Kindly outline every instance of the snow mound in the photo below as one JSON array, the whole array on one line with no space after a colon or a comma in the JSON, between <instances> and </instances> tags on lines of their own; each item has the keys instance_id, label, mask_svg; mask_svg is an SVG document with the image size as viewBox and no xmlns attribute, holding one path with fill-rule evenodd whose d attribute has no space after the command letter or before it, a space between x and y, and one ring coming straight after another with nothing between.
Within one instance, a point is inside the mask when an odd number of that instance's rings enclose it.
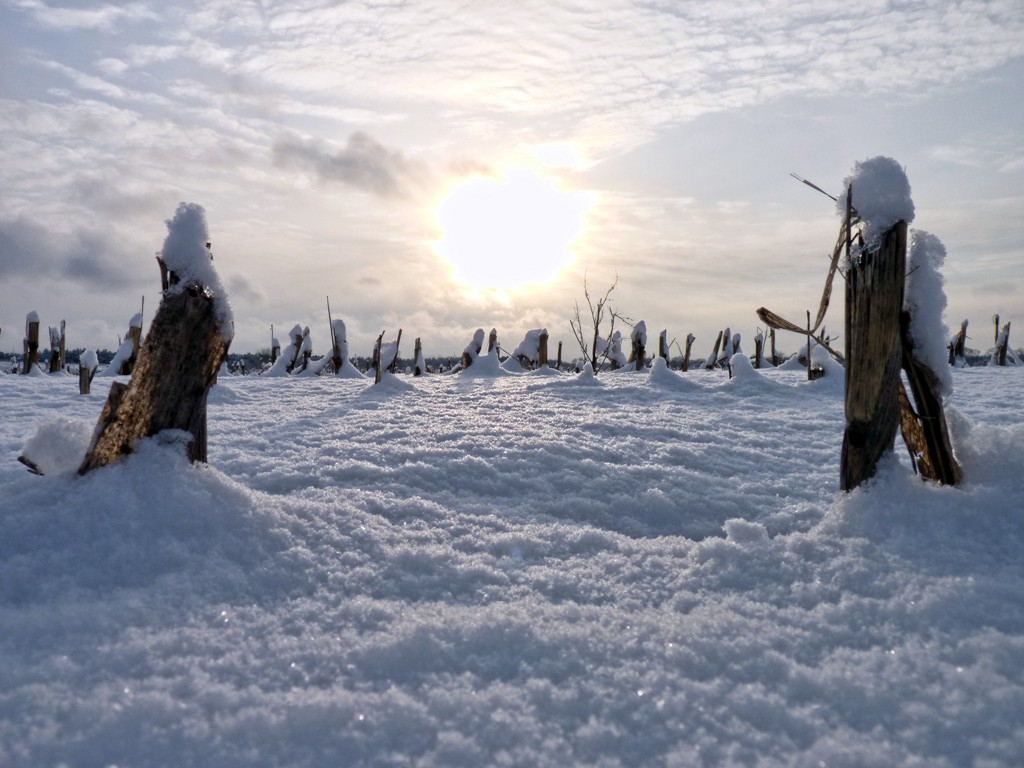
<instances>
[{"instance_id":1,"label":"snow mound","mask_svg":"<svg viewBox=\"0 0 1024 768\"><path fill-rule=\"evenodd\" d=\"M40 423L26 440L20 453L34 463L45 476L67 474L77 471L89 447L94 429L94 424L79 418L67 417L56 417Z\"/></svg>"}]
</instances>

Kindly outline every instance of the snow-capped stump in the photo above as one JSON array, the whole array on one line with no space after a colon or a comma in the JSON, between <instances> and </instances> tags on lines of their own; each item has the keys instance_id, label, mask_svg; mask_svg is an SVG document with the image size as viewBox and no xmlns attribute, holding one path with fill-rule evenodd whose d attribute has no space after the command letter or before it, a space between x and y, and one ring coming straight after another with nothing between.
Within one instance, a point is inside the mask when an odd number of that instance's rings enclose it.
<instances>
[{"instance_id":1,"label":"snow-capped stump","mask_svg":"<svg viewBox=\"0 0 1024 768\"><path fill-rule=\"evenodd\" d=\"M191 461L206 461L206 405L208 393L226 356L234 332L231 308L212 264L205 213L200 205L181 203L168 224L168 234L158 258L164 291L149 333L141 346L130 384L113 383L89 449L78 470L79 474L101 467L132 451L132 444L140 438L152 436L164 430L184 430L193 436L186 450Z\"/></svg>"},{"instance_id":2,"label":"snow-capped stump","mask_svg":"<svg viewBox=\"0 0 1024 768\"><path fill-rule=\"evenodd\" d=\"M923 477L945 484L957 484L961 478L961 469L953 455L941 398L952 388L944 359L942 315L946 303L938 268L945 257L945 249L933 234L914 232L908 276L908 223L914 216L909 184L900 166L892 158L878 157L857 164L837 205L845 214L841 233L845 235L846 295L845 341L846 383L845 401L846 421L841 456L840 483L842 490L852 490L873 475L881 457L892 449L897 430L901 430L915 470ZM901 369L906 373L913 399L912 405L900 378ZM857 248L853 248L853 224L863 224ZM854 209L854 190L862 190Z\"/></svg>"},{"instance_id":3,"label":"snow-capped stump","mask_svg":"<svg viewBox=\"0 0 1024 768\"><path fill-rule=\"evenodd\" d=\"M659 345L658 356L668 361L670 356L669 349L669 344L667 336L667 329L663 329L659 335Z\"/></svg>"},{"instance_id":4,"label":"snow-capped stump","mask_svg":"<svg viewBox=\"0 0 1024 768\"><path fill-rule=\"evenodd\" d=\"M394 374L397 368L398 358L402 329L399 329L396 340L385 342L384 337L385 331L381 332L376 341L373 352L372 365L374 372L374 384L380 384L384 371Z\"/></svg>"},{"instance_id":5,"label":"snow-capped stump","mask_svg":"<svg viewBox=\"0 0 1024 768\"><path fill-rule=\"evenodd\" d=\"M525 334L523 339L511 353L511 357L517 360L523 369L532 370L547 365L548 359L548 353L547 349L549 336L546 328L528 330Z\"/></svg>"},{"instance_id":6,"label":"snow-capped stump","mask_svg":"<svg viewBox=\"0 0 1024 768\"><path fill-rule=\"evenodd\" d=\"M723 332L719 330L712 352L705 361L705 369L710 370L716 366L719 359L720 351L722 344L723 336Z\"/></svg>"},{"instance_id":7,"label":"snow-capped stump","mask_svg":"<svg viewBox=\"0 0 1024 768\"><path fill-rule=\"evenodd\" d=\"M426 364L423 356L421 338L417 337L414 343L414 361L413 376L416 377L423 375L427 372Z\"/></svg>"},{"instance_id":8,"label":"snow-capped stump","mask_svg":"<svg viewBox=\"0 0 1024 768\"><path fill-rule=\"evenodd\" d=\"M956 335L950 342L948 346L949 354L949 365L959 368L966 367L965 346L967 335L968 319L963 319L960 329Z\"/></svg>"},{"instance_id":9,"label":"snow-capped stump","mask_svg":"<svg viewBox=\"0 0 1024 768\"><path fill-rule=\"evenodd\" d=\"M336 377L361 379L365 376L353 365L350 359L345 322L340 318L331 320L332 336L332 353L331 362L334 368L334 373Z\"/></svg>"},{"instance_id":10,"label":"snow-capped stump","mask_svg":"<svg viewBox=\"0 0 1024 768\"><path fill-rule=\"evenodd\" d=\"M1007 362L1009 342L1010 322L1007 322L1003 327L996 335L995 342L995 346L990 361L989 365L1006 366ZM1010 351L1009 355L1014 364L1016 364L1016 359ZM995 323L998 330L998 324L999 316L995 315Z\"/></svg>"},{"instance_id":11,"label":"snow-capped stump","mask_svg":"<svg viewBox=\"0 0 1024 768\"><path fill-rule=\"evenodd\" d=\"M59 328L53 327L49 327L50 348L51 355L49 369L51 373L56 373L64 370L65 364L66 340L66 322L62 320Z\"/></svg>"},{"instance_id":12,"label":"snow-capped stump","mask_svg":"<svg viewBox=\"0 0 1024 768\"><path fill-rule=\"evenodd\" d=\"M30 311L26 317L26 326L25 335L23 343L23 366L22 373L28 375L34 366L38 363L39 355L39 315L34 311Z\"/></svg>"},{"instance_id":13,"label":"snow-capped stump","mask_svg":"<svg viewBox=\"0 0 1024 768\"><path fill-rule=\"evenodd\" d=\"M631 350L629 358L627 360L627 364L633 363L637 371L642 370L645 364L647 336L646 329L646 322L641 320L634 327L630 335L631 345Z\"/></svg>"},{"instance_id":14,"label":"snow-capped stump","mask_svg":"<svg viewBox=\"0 0 1024 768\"><path fill-rule=\"evenodd\" d=\"M688 371L692 347L695 337L693 333L688 333L687 335L685 348L682 362L681 369L684 372Z\"/></svg>"},{"instance_id":15,"label":"snow-capped stump","mask_svg":"<svg viewBox=\"0 0 1024 768\"><path fill-rule=\"evenodd\" d=\"M461 365L462 369L469 368L482 351L485 332L482 328L478 328L475 332L472 341L464 349L461 359Z\"/></svg>"},{"instance_id":16,"label":"snow-capped stump","mask_svg":"<svg viewBox=\"0 0 1024 768\"><path fill-rule=\"evenodd\" d=\"M116 372L120 375L129 375L133 372L140 348L143 320L143 313L140 311L130 319L128 333L125 340L126 345L130 343L129 352L127 358L122 361Z\"/></svg>"},{"instance_id":17,"label":"snow-capped stump","mask_svg":"<svg viewBox=\"0 0 1024 768\"><path fill-rule=\"evenodd\" d=\"M80 394L85 395L90 394L91 382L95 375L99 364L96 352L91 349L87 349L81 354L79 360L79 384Z\"/></svg>"}]
</instances>

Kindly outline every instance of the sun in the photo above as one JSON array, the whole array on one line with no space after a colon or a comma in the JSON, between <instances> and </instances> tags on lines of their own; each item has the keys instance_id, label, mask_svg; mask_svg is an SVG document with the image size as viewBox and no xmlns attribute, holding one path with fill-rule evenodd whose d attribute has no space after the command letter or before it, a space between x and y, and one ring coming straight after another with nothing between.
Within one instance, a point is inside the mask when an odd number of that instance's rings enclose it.
<instances>
[{"instance_id":1,"label":"sun","mask_svg":"<svg viewBox=\"0 0 1024 768\"><path fill-rule=\"evenodd\" d=\"M474 176L454 187L438 206L436 216L442 235L434 245L436 252L452 266L454 279L466 287L477 290L508 290L547 283L572 262L574 246L583 233L585 215L591 204L588 193L561 189L554 181L532 170L520 170L501 176Z\"/></svg>"}]
</instances>

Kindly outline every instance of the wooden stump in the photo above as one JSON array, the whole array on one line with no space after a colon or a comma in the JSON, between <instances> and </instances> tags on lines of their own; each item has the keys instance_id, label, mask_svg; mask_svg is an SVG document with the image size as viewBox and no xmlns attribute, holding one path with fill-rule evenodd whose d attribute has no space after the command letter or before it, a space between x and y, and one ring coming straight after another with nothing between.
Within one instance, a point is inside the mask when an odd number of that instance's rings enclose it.
<instances>
[{"instance_id":1,"label":"wooden stump","mask_svg":"<svg viewBox=\"0 0 1024 768\"><path fill-rule=\"evenodd\" d=\"M719 331L711 356L705 361L705 368L709 370L714 368L717 364L717 360L722 343L723 332Z\"/></svg>"},{"instance_id":2,"label":"wooden stump","mask_svg":"<svg viewBox=\"0 0 1024 768\"><path fill-rule=\"evenodd\" d=\"M641 371L645 365L646 350L641 335L635 329L631 334L631 352L629 362L633 363L636 371Z\"/></svg>"},{"instance_id":3,"label":"wooden stump","mask_svg":"<svg viewBox=\"0 0 1024 768\"><path fill-rule=\"evenodd\" d=\"M79 368L79 384L80 394L85 395L90 394L91 386L91 382L95 374L96 370L95 368L91 370L81 366Z\"/></svg>"},{"instance_id":4,"label":"wooden stump","mask_svg":"<svg viewBox=\"0 0 1024 768\"><path fill-rule=\"evenodd\" d=\"M169 429L184 430L193 436L188 449L189 461L206 461L206 402L209 389L228 351L231 339L221 334L214 312L214 300L198 290L187 290L163 298L141 350L129 385L114 382L98 423L92 444L78 471L80 475L105 465L130 452L135 441Z\"/></svg>"},{"instance_id":5,"label":"wooden stump","mask_svg":"<svg viewBox=\"0 0 1024 768\"><path fill-rule=\"evenodd\" d=\"M965 347L966 335L968 324L968 320L964 319L962 322L960 330L949 346L949 362L951 366L956 364L958 358L963 359L965 352Z\"/></svg>"},{"instance_id":6,"label":"wooden stump","mask_svg":"<svg viewBox=\"0 0 1024 768\"><path fill-rule=\"evenodd\" d=\"M900 316L902 367L906 374L917 409L913 409L901 382L899 388L901 415L900 420L901 430L915 470L923 477L947 485L957 485L962 477L962 470L953 454L936 373L913 357L914 342L910 332L911 318L910 313L903 311Z\"/></svg>"},{"instance_id":7,"label":"wooden stump","mask_svg":"<svg viewBox=\"0 0 1024 768\"><path fill-rule=\"evenodd\" d=\"M53 327L49 328L51 355L49 369L52 374L63 370L65 366L66 342L66 337L65 333L66 325L66 321L62 320L59 330Z\"/></svg>"},{"instance_id":8,"label":"wooden stump","mask_svg":"<svg viewBox=\"0 0 1024 768\"><path fill-rule=\"evenodd\" d=\"M879 250L864 253L848 268L846 286L846 362L845 429L842 447L840 485L843 491L852 490L872 476L882 455L892 449L900 419L899 393L902 346L900 339L900 314L902 310L906 257L907 224L899 221L885 233Z\"/></svg>"},{"instance_id":9,"label":"wooden stump","mask_svg":"<svg viewBox=\"0 0 1024 768\"><path fill-rule=\"evenodd\" d=\"M132 325L129 329L129 337L132 341L132 352L129 358L122 363L119 371L119 375L131 375L137 361L141 343L141 326L136 326Z\"/></svg>"},{"instance_id":10,"label":"wooden stump","mask_svg":"<svg viewBox=\"0 0 1024 768\"><path fill-rule=\"evenodd\" d=\"M375 343L372 358L372 365L374 372L374 383L379 384L382 378L381 361L381 347L382 349L384 331L382 331Z\"/></svg>"},{"instance_id":11,"label":"wooden stump","mask_svg":"<svg viewBox=\"0 0 1024 768\"><path fill-rule=\"evenodd\" d=\"M998 333L996 337L995 358L997 366L1005 366L1008 352L1009 342L1010 322L1007 322L1003 328L1002 333ZM998 323L998 315L996 315L996 320Z\"/></svg>"},{"instance_id":12,"label":"wooden stump","mask_svg":"<svg viewBox=\"0 0 1024 768\"><path fill-rule=\"evenodd\" d=\"M31 320L26 322L26 333L23 346L23 368L22 373L26 375L30 373L32 368L38 363L39 355L39 320Z\"/></svg>"},{"instance_id":13,"label":"wooden stump","mask_svg":"<svg viewBox=\"0 0 1024 768\"><path fill-rule=\"evenodd\" d=\"M687 336L685 350L683 359L681 369L684 372L688 371L692 345L695 340L695 336L690 332Z\"/></svg>"},{"instance_id":14,"label":"wooden stump","mask_svg":"<svg viewBox=\"0 0 1024 768\"><path fill-rule=\"evenodd\" d=\"M548 350L549 334L545 329L538 337L538 359L537 363L538 367L544 367L548 365Z\"/></svg>"}]
</instances>

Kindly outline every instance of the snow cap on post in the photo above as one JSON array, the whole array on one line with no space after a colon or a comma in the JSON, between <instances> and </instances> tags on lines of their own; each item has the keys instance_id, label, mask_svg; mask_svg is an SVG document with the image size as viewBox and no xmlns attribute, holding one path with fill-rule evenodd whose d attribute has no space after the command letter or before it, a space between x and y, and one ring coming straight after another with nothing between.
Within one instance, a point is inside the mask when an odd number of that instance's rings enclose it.
<instances>
[{"instance_id":1,"label":"snow cap on post","mask_svg":"<svg viewBox=\"0 0 1024 768\"><path fill-rule=\"evenodd\" d=\"M837 213L845 217L847 205L847 193L852 183L852 197L853 207L865 225L864 237L869 248L897 221L902 220L909 224L914 220L915 211L908 180L902 168L894 159L881 155L856 163L851 175L844 179L841 193L837 202Z\"/></svg>"},{"instance_id":2,"label":"snow cap on post","mask_svg":"<svg viewBox=\"0 0 1024 768\"><path fill-rule=\"evenodd\" d=\"M227 339L233 338L233 315L225 292L213 267L211 254L208 248L209 235L204 208L199 204L181 202L172 218L166 221L168 233L160 253L160 258L168 270L176 275L179 282L169 287L167 294L172 295L190 288L201 290L213 300L215 315L220 333Z\"/></svg>"}]
</instances>

